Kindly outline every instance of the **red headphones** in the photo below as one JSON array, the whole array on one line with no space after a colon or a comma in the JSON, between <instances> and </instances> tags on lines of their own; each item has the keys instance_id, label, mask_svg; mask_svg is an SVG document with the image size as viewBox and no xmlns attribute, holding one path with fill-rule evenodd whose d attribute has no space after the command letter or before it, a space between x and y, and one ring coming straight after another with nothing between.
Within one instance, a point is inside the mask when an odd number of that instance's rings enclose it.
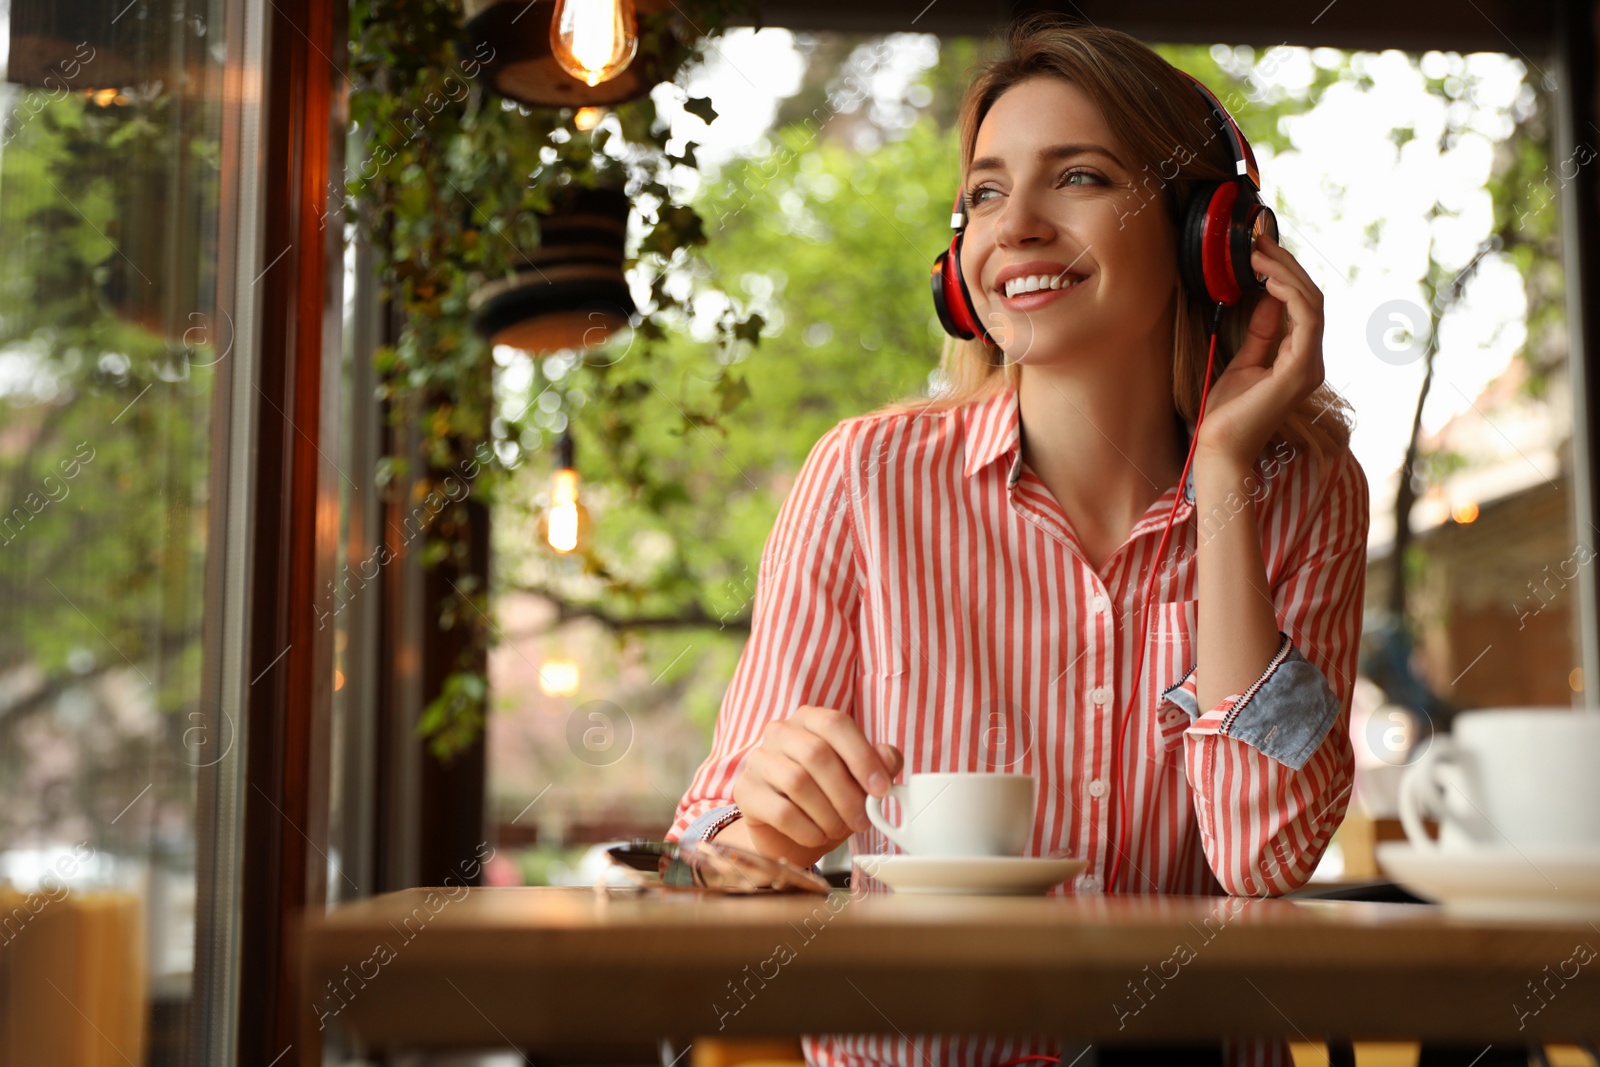
<instances>
[{"instance_id":1,"label":"red headphones","mask_svg":"<svg viewBox=\"0 0 1600 1067\"><path fill-rule=\"evenodd\" d=\"M1193 295L1224 307L1233 305L1244 295L1264 288L1249 264L1256 239L1264 232L1279 239L1275 215L1261 200L1259 174L1252 149L1226 109L1201 82L1181 70L1207 101L1231 147L1237 177L1200 186L1190 198L1179 233L1179 268L1183 283ZM951 225L956 232L948 249L938 254L929 273L933 297L940 323L948 334L969 340L981 333L986 342L999 346L979 321L960 263L960 254L967 218L962 191L958 191L952 210Z\"/></svg>"}]
</instances>

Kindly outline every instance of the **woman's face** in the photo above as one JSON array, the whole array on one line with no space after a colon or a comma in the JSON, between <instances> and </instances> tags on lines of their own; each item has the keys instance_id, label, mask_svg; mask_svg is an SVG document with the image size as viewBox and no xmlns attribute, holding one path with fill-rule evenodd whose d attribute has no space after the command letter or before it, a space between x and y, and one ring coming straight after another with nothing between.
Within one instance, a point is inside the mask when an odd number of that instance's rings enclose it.
<instances>
[{"instance_id":1,"label":"woman's face","mask_svg":"<svg viewBox=\"0 0 1600 1067\"><path fill-rule=\"evenodd\" d=\"M1057 77L1037 76L1014 85L995 102L980 126L966 182L969 215L960 261L979 318L1013 363L1058 364L1080 354L1126 353L1131 359L1146 351L1170 360L1172 324L1168 316L1177 289L1176 230L1160 197L1159 179L1133 163L1131 155L1112 134L1098 108L1078 86ZM1060 288L1006 294L1008 285L1041 275Z\"/></svg>"}]
</instances>

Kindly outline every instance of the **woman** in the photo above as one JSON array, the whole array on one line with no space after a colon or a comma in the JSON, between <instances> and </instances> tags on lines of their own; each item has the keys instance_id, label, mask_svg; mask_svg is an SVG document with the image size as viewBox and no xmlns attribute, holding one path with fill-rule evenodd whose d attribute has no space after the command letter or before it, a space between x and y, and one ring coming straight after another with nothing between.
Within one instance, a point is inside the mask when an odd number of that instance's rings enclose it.
<instances>
[{"instance_id":1,"label":"woman","mask_svg":"<svg viewBox=\"0 0 1600 1067\"><path fill-rule=\"evenodd\" d=\"M1349 410L1323 383L1322 295L1295 257L1268 236L1258 238L1249 263L1266 287L1220 310L1182 281L1177 220L1198 186L1235 175L1229 141L1216 135L1207 100L1168 62L1129 35L1036 15L1015 25L1006 52L976 75L961 108L962 189L968 214L959 259L984 335L945 349L946 392L841 421L814 446L781 510L761 561L752 632L726 694L710 753L682 801L668 837L710 837L807 866L848 839L857 855L895 851L866 820L863 803L903 771L1020 770L1040 781L1029 856L1063 852L1089 861L1084 874L1054 892L1277 895L1304 884L1343 816L1354 766L1348 730L1363 595L1368 503L1366 477L1348 449ZM1053 1049L1049 1040L971 1035L806 1037L810 1063L992 1064ZM1279 1041L1231 1043L1230 1062L1288 1060ZM1055 291L1007 295L1008 280L1044 276ZM1208 328L1221 310L1212 382L1206 387Z\"/></svg>"}]
</instances>

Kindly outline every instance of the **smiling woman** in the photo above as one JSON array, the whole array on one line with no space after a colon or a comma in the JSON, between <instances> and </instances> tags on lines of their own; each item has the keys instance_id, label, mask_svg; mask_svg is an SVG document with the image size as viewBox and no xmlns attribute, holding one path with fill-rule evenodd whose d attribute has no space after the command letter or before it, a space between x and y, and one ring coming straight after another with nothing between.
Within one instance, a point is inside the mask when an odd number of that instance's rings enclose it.
<instances>
[{"instance_id":1,"label":"smiling woman","mask_svg":"<svg viewBox=\"0 0 1600 1067\"><path fill-rule=\"evenodd\" d=\"M721 708L711 752L681 802L670 836L718 839L807 865L848 839L858 856L896 851L864 818L867 802L903 773L1022 772L1038 782L1025 858L1067 854L1087 863L1071 892L1280 895L1306 882L1343 815L1354 765L1348 734L1363 590L1368 503L1366 477L1348 450L1349 422L1340 399L1322 385L1322 294L1274 234L1271 214L1258 199L1254 157L1222 106L1135 37L1036 14L1015 25L1006 51L973 79L961 109L962 193L955 206L956 239L934 275L942 320L971 323L945 351L947 390L844 420L822 436L803 465L762 555L751 634ZM987 1065L1054 1054L1056 1042L1028 1037L816 1035L805 1040L808 1062ZM1160 1062L1288 1062L1286 1045L1242 1039L1185 1054L1164 1049ZM1113 1063L1134 1050L1101 1049L1100 1063Z\"/></svg>"}]
</instances>

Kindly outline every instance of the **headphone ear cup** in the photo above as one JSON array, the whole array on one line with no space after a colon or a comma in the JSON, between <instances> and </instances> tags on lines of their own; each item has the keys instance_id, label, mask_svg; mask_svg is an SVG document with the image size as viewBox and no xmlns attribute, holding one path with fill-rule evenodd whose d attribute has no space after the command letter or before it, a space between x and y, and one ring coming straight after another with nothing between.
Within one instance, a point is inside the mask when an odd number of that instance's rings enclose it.
<instances>
[{"instance_id":1,"label":"headphone ear cup","mask_svg":"<svg viewBox=\"0 0 1600 1067\"><path fill-rule=\"evenodd\" d=\"M947 334L962 339L970 339L974 334L965 327L962 303L964 291L957 273L959 269L959 234L947 250L940 253L934 261L930 276L933 299L940 323Z\"/></svg>"},{"instance_id":2,"label":"headphone ear cup","mask_svg":"<svg viewBox=\"0 0 1600 1067\"><path fill-rule=\"evenodd\" d=\"M1182 282L1192 297L1208 303L1217 303L1217 297L1210 293L1205 280L1204 265L1204 237L1207 218L1213 200L1222 183L1206 183L1199 186L1189 200L1180 233L1179 244L1179 269Z\"/></svg>"},{"instance_id":3,"label":"headphone ear cup","mask_svg":"<svg viewBox=\"0 0 1600 1067\"><path fill-rule=\"evenodd\" d=\"M950 285L947 266L949 259L949 250L940 252L933 262L930 272L930 283L933 300L939 322L947 334L954 336L960 336L951 312L949 293Z\"/></svg>"},{"instance_id":4,"label":"headphone ear cup","mask_svg":"<svg viewBox=\"0 0 1600 1067\"><path fill-rule=\"evenodd\" d=\"M1254 194L1248 196L1241 195L1234 204L1228 237L1229 259L1237 286L1241 295L1264 291L1266 285L1258 279L1251 262L1251 256L1255 246L1255 237L1258 230L1270 235L1274 241L1279 240L1275 213Z\"/></svg>"},{"instance_id":5,"label":"headphone ear cup","mask_svg":"<svg viewBox=\"0 0 1600 1067\"><path fill-rule=\"evenodd\" d=\"M987 333L982 329L960 266L962 234L958 232L952 241L949 249L936 257L930 277L935 305L941 325L947 333L960 339L969 340L982 333L988 341Z\"/></svg>"},{"instance_id":6,"label":"headphone ear cup","mask_svg":"<svg viewBox=\"0 0 1600 1067\"><path fill-rule=\"evenodd\" d=\"M960 264L960 254L964 233L958 233L952 244L950 259L950 268L953 279L953 288L956 294L957 321L964 329L963 337L967 339L982 336L985 341L991 341L981 324Z\"/></svg>"}]
</instances>

